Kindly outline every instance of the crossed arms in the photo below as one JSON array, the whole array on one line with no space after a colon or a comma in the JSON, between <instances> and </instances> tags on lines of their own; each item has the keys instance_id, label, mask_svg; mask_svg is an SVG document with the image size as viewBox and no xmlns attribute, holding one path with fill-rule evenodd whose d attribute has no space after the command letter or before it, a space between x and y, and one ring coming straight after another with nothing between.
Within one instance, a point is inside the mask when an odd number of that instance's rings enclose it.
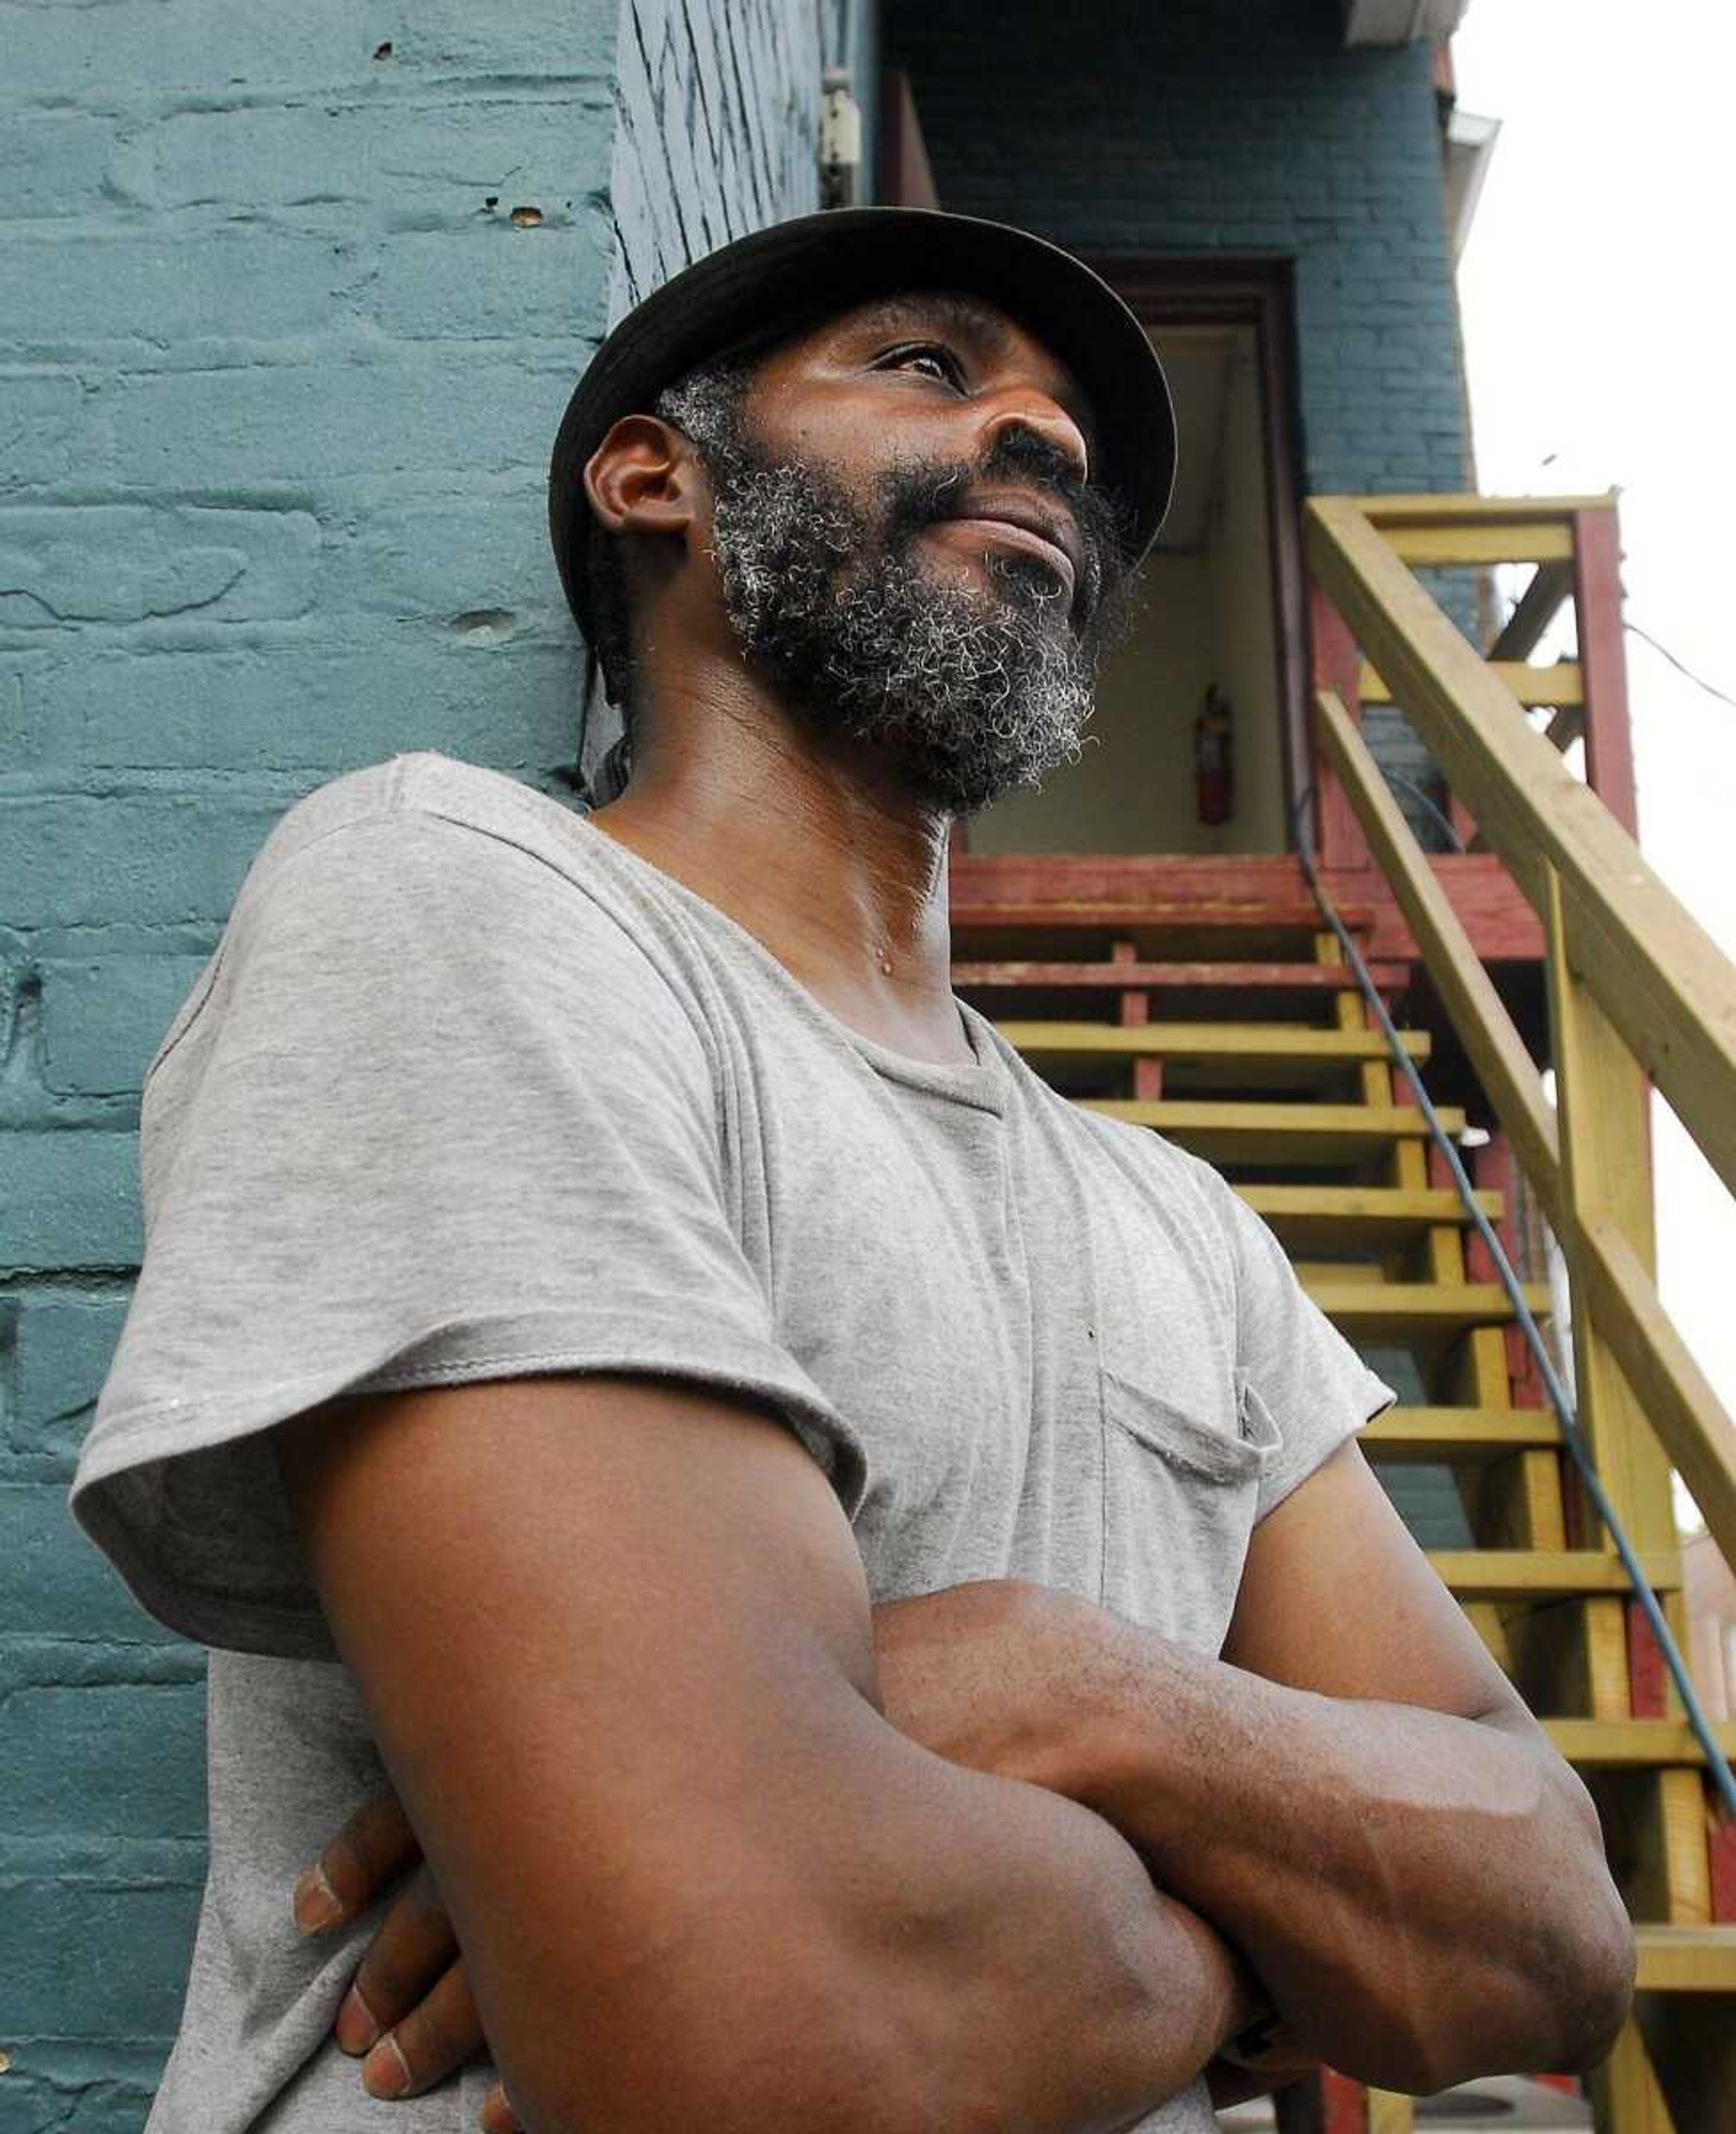
<instances>
[{"instance_id":1,"label":"crossed arms","mask_svg":"<svg viewBox=\"0 0 1736 2134\"><path fill-rule=\"evenodd\" d=\"M1184 2088L1267 2001L1300 2050L1383 2086L1427 2091L1478 2071L1593 2065L1608 2048L1631 1996L1632 1941L1587 1797L1465 1625L1352 1446L1338 1454L1256 1528L1224 1660L1204 1661L1083 1602L1025 1587L974 1587L873 1613L854 1539L818 1466L783 1427L744 1398L683 1382L588 1376L511 1380L334 1403L278 1432L278 1455L324 1605L457 1934L489 2045L530 2134L794 2128L827 2134L1110 2134Z\"/></svg>"}]
</instances>

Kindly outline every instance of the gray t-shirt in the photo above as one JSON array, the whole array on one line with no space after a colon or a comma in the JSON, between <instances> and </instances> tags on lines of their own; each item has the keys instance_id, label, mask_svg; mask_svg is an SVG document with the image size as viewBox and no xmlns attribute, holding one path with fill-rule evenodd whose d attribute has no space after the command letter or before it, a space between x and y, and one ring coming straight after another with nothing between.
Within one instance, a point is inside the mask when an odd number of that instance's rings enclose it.
<instances>
[{"instance_id":1,"label":"gray t-shirt","mask_svg":"<svg viewBox=\"0 0 1736 2134\"><path fill-rule=\"evenodd\" d=\"M370 2101L328 2030L372 1918L336 1942L298 1937L289 1911L293 1877L383 1774L351 1678L333 1651L264 1436L271 1426L337 1393L587 1369L669 1374L760 1395L811 1450L851 1519L876 1600L1010 1575L1076 1592L1215 1656L1231 1618L1252 1526L1392 1398L1300 1291L1276 1242L1212 1170L1146 1130L1082 1110L1051 1092L979 1013L959 1003L974 1065L918 1063L850 1031L725 914L559 803L503 775L422 751L334 780L288 810L252 866L220 945L165 1036L146 1081L141 1135L147 1252L123 1335L71 1490L75 1516L156 1617L209 1646L210 1865L181 2030L150 2123L153 2134L470 2134L494 2070L481 2060L423 2099ZM1173 2134L1214 2125L1202 2083L1147 2122Z\"/></svg>"}]
</instances>

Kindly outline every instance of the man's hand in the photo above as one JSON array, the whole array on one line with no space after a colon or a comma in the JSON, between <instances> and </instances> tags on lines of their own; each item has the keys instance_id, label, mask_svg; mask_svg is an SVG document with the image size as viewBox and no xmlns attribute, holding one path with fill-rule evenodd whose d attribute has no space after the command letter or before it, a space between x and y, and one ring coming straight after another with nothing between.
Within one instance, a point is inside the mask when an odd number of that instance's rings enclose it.
<instances>
[{"instance_id":1,"label":"man's hand","mask_svg":"<svg viewBox=\"0 0 1736 2134\"><path fill-rule=\"evenodd\" d=\"M362 1803L296 1884L295 1919L304 1933L322 1933L359 1918L395 1880L413 1867L415 1871L392 1899L341 2006L333 2030L342 2050L364 2058L361 2081L370 2094L384 2098L418 2095L445 2078L486 2044L450 1918L399 1798L389 1784ZM479 2122L486 2134L521 2134L520 2125L499 2082L486 2098Z\"/></svg>"}]
</instances>

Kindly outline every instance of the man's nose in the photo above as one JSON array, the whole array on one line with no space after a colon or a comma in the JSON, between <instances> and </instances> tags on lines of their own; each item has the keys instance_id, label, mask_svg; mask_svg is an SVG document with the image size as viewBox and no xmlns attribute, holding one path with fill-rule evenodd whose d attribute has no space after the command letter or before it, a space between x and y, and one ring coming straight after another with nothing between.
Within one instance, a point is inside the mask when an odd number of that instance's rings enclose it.
<instances>
[{"instance_id":1,"label":"man's nose","mask_svg":"<svg viewBox=\"0 0 1736 2134\"><path fill-rule=\"evenodd\" d=\"M1009 429L1023 429L1037 433L1063 453L1083 483L1090 478L1089 450L1079 426L1060 404L1033 389L1016 389L997 396L983 423L979 442L979 457L986 459Z\"/></svg>"}]
</instances>

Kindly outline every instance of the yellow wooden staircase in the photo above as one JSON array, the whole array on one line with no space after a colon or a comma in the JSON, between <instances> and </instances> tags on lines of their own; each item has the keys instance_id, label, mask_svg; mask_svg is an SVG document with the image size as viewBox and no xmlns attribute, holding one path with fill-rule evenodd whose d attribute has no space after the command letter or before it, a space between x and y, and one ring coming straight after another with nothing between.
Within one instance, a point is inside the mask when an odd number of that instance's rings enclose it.
<instances>
[{"instance_id":1,"label":"yellow wooden staircase","mask_svg":"<svg viewBox=\"0 0 1736 2134\"><path fill-rule=\"evenodd\" d=\"M1057 896L955 899L955 983L1064 1095L1162 1132L1218 1166L1283 1239L1305 1287L1402 1397L1362 1435L1363 1447L1452 1593L1595 1797L1614 1873L1637 1926L1639 1994L1615 2054L1584 2085L1601 2134L1736 2134L1736 1831L1707 1786L1705 1762L1613 1544L1586 1496L1493 1268L1333 935L1296 899L1165 901L1134 866L1119 895ZM1736 1552L1736 1433L1668 1324L1652 1287L1646 1073L1657 1078L1731 1182L1736 1171L1736 973L1695 930L1626 842L1614 914L1584 886L1613 849L1595 822L1589 857L1574 845L1589 794L1553 783L1524 745L1549 749L1509 677L1443 657L1442 617L1371 523L1332 500L1326 536L1311 522L1310 558L1356 627L1364 674L1412 684L1404 701L1545 922L1559 1109L1545 1104L1532 1060L1337 697L1320 694L1321 748L1413 936L1409 956L1371 965L1389 1006L1414 991L1436 1020L1402 1039L1424 1073L1443 1038L1472 1067L1484 1140L1477 1195L1526 1281L1526 1303L1547 1330L1551 1298L1534 1244L1546 1217L1570 1269L1580 1418L1608 1488L1679 1644L1688 1646L1671 1482L1671 1455L1728 1554ZM1323 2134L1397 2134L1415 2123L1414 2102L1328 2078L1310 2107ZM1438 731L1481 722L1493 732L1449 750ZM1680 958L1682 985L1661 1013L1657 973ZM1517 1157L1534 1219L1516 1220ZM1511 779L1494 776L1489 754L1521 758ZM1736 1757L1736 1723L1721 1723L1719 1745Z\"/></svg>"}]
</instances>

